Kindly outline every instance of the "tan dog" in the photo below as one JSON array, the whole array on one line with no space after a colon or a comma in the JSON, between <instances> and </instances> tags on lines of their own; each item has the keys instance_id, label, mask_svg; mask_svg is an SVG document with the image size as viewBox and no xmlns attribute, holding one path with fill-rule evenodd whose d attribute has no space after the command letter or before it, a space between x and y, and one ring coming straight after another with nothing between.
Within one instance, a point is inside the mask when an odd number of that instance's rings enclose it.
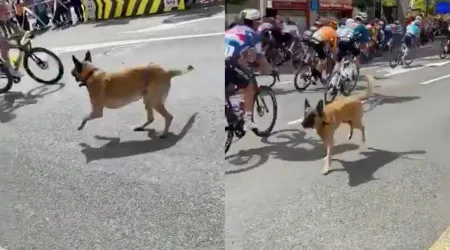
<instances>
[{"instance_id":1,"label":"tan dog","mask_svg":"<svg viewBox=\"0 0 450 250\"><path fill-rule=\"evenodd\" d=\"M73 55L74 68L71 73L75 78L77 82L80 82L79 86L86 86L88 91L92 108L91 113L84 118L78 130L83 129L87 121L103 117L103 108L117 109L125 106L142 98L147 112L147 121L142 125L134 128L134 131L142 131L154 120L153 109L161 114L165 120L165 125L162 137L167 136L173 117L166 109L164 104L169 92L171 84L171 80L174 76L178 76L193 70L193 67L189 65L186 70L166 70L155 64L124 69L115 73L107 73L99 69L92 64L91 54L88 50L82 63Z\"/></svg>"},{"instance_id":2,"label":"tan dog","mask_svg":"<svg viewBox=\"0 0 450 250\"><path fill-rule=\"evenodd\" d=\"M323 100L320 100L315 108L311 107L307 99L305 99L305 104L304 117L301 123L304 128L314 128L327 148L327 154L325 158L325 165L323 169L322 174L326 175L331 171L332 151L334 144L334 133L341 123L346 123L350 125L350 130L348 139L352 138L354 128L361 130L363 144L365 141L365 127L363 123L363 100L369 97L372 93L372 82L376 79L372 76L368 76L366 90L364 94L360 96L343 97L339 97L334 101L325 106Z\"/></svg>"}]
</instances>

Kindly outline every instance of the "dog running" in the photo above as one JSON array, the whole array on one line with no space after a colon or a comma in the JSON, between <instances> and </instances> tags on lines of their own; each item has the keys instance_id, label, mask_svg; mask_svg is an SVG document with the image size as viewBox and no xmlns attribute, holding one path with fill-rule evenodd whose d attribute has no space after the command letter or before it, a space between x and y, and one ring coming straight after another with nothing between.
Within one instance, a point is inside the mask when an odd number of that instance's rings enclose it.
<instances>
[{"instance_id":1,"label":"dog running","mask_svg":"<svg viewBox=\"0 0 450 250\"><path fill-rule=\"evenodd\" d=\"M185 70L175 69L165 70L161 66L151 63L147 65L128 68L112 73L108 73L98 68L92 64L92 59L90 51L86 51L84 60L80 61L74 56L72 56L74 67L71 72L80 87L86 86L89 94L91 105L91 112L83 118L78 130L82 130L88 121L103 117L103 108L113 109L117 109L125 106L142 98L147 114L147 121L140 126L135 127L133 131L144 131L146 127L154 121L154 117L153 110L157 111L165 119L165 127L160 137L165 137L168 133L173 117L166 109L164 104L169 92L171 85L171 78L182 75L194 69L190 64Z\"/></svg>"},{"instance_id":2,"label":"dog running","mask_svg":"<svg viewBox=\"0 0 450 250\"><path fill-rule=\"evenodd\" d=\"M334 144L334 136L335 132L341 123L347 123L351 127L348 137L349 141L353 135L353 131L355 128L360 130L362 134L362 143L365 143L365 127L363 123L363 116L364 112L363 107L363 101L371 96L373 91L372 82L376 81L374 76L367 76L365 92L361 96L339 97L334 101L325 106L323 100L320 100L317 104L315 108L311 107L307 99L305 99L304 116L301 123L302 127L306 129L313 128L319 136L327 149L327 153L325 159L325 165L322 171L323 176L327 174L331 171L332 151Z\"/></svg>"}]
</instances>

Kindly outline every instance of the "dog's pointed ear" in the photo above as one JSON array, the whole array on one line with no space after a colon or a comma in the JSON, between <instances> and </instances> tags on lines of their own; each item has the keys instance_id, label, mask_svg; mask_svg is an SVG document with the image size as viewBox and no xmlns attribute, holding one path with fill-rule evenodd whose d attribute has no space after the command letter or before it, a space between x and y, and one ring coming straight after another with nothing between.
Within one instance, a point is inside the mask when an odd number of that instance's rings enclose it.
<instances>
[{"instance_id":1,"label":"dog's pointed ear","mask_svg":"<svg viewBox=\"0 0 450 250\"><path fill-rule=\"evenodd\" d=\"M90 51L88 50L85 55L84 61L87 61L92 62L92 59Z\"/></svg>"},{"instance_id":2,"label":"dog's pointed ear","mask_svg":"<svg viewBox=\"0 0 450 250\"><path fill-rule=\"evenodd\" d=\"M82 68L82 63L73 55L72 54L72 59L74 63L76 71L79 72L81 72Z\"/></svg>"},{"instance_id":3,"label":"dog's pointed ear","mask_svg":"<svg viewBox=\"0 0 450 250\"><path fill-rule=\"evenodd\" d=\"M323 114L324 105L324 101L322 100L321 100L317 103L316 109L317 113L321 118Z\"/></svg>"},{"instance_id":4,"label":"dog's pointed ear","mask_svg":"<svg viewBox=\"0 0 450 250\"><path fill-rule=\"evenodd\" d=\"M307 98L305 98L304 106L304 110L305 110L310 107L310 104Z\"/></svg>"}]
</instances>

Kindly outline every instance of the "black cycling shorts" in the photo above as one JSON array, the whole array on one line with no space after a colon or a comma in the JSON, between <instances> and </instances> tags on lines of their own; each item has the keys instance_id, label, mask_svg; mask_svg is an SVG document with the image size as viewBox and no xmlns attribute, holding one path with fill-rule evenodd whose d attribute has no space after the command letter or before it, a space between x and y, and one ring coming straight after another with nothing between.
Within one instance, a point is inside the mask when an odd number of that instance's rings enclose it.
<instances>
[{"instance_id":1,"label":"black cycling shorts","mask_svg":"<svg viewBox=\"0 0 450 250\"><path fill-rule=\"evenodd\" d=\"M317 57L322 60L325 60L327 58L327 54L325 50L325 42L320 42L316 40L312 39L311 42L312 47L315 51L317 53Z\"/></svg>"},{"instance_id":2,"label":"black cycling shorts","mask_svg":"<svg viewBox=\"0 0 450 250\"><path fill-rule=\"evenodd\" d=\"M337 62L341 62L344 57L350 53L354 56L356 57L357 56L360 54L360 51L356 44L357 43L353 40L347 40L349 41L343 40L339 40L337 46L338 44L338 51L336 60Z\"/></svg>"},{"instance_id":3,"label":"black cycling shorts","mask_svg":"<svg viewBox=\"0 0 450 250\"><path fill-rule=\"evenodd\" d=\"M234 85L238 87L239 89L248 87L247 86L253 77L253 75L250 70L240 66L237 63L229 61L225 61L225 89L227 90L230 86Z\"/></svg>"}]
</instances>

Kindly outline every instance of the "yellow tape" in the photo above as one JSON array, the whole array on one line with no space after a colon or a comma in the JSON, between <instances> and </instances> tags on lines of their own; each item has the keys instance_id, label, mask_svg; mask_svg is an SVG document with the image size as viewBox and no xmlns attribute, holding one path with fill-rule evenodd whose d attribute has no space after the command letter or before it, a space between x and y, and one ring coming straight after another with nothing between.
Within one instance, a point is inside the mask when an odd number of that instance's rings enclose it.
<instances>
[{"instance_id":1,"label":"yellow tape","mask_svg":"<svg viewBox=\"0 0 450 250\"><path fill-rule=\"evenodd\" d=\"M431 247L429 250L450 250L450 227L446 229L446 230L439 238Z\"/></svg>"},{"instance_id":2,"label":"yellow tape","mask_svg":"<svg viewBox=\"0 0 450 250\"><path fill-rule=\"evenodd\" d=\"M141 1L138 8L136 15L137 16L143 15L146 7L148 3L149 0L141 0Z\"/></svg>"},{"instance_id":3,"label":"yellow tape","mask_svg":"<svg viewBox=\"0 0 450 250\"><path fill-rule=\"evenodd\" d=\"M126 17L128 17L132 16L134 7L136 3L136 0L129 0L128 7L127 5Z\"/></svg>"},{"instance_id":4,"label":"yellow tape","mask_svg":"<svg viewBox=\"0 0 450 250\"><path fill-rule=\"evenodd\" d=\"M96 19L99 20L103 19L103 1L101 0L95 0L97 4L96 9L97 11L98 9L98 14Z\"/></svg>"},{"instance_id":5,"label":"yellow tape","mask_svg":"<svg viewBox=\"0 0 450 250\"><path fill-rule=\"evenodd\" d=\"M153 14L157 13L158 10L161 3L161 0L153 0L152 3L149 13L149 14Z\"/></svg>"},{"instance_id":6,"label":"yellow tape","mask_svg":"<svg viewBox=\"0 0 450 250\"><path fill-rule=\"evenodd\" d=\"M112 1L114 0L104 0L105 4L105 12L103 14L104 19L109 19L111 11L112 5Z\"/></svg>"},{"instance_id":7,"label":"yellow tape","mask_svg":"<svg viewBox=\"0 0 450 250\"><path fill-rule=\"evenodd\" d=\"M116 0L117 3L114 15L114 19L115 18L121 17L124 3L124 0Z\"/></svg>"}]
</instances>

